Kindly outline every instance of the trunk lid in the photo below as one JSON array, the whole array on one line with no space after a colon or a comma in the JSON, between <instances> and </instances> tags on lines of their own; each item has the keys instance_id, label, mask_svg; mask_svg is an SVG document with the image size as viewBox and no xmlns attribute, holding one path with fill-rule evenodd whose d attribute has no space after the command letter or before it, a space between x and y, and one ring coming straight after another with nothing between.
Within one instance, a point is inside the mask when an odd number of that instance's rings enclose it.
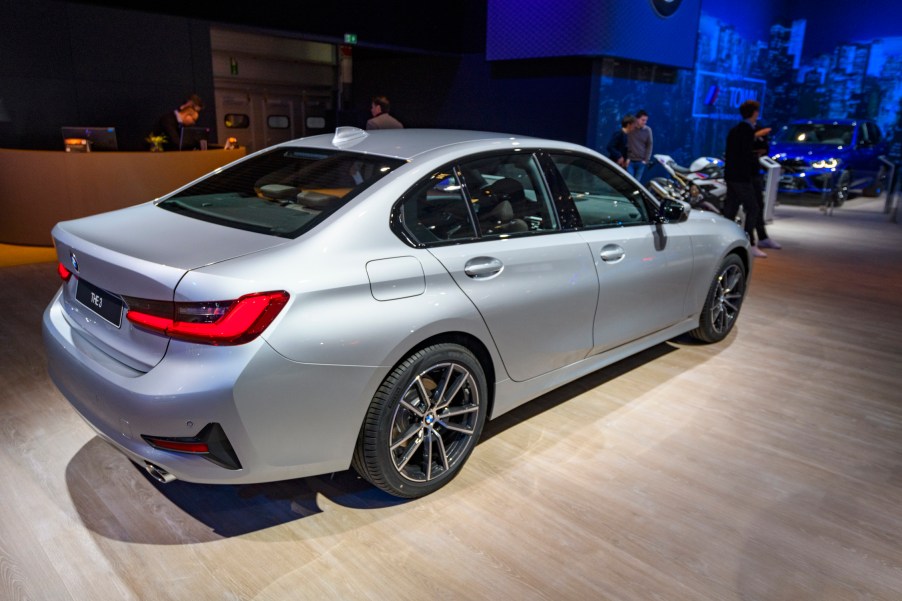
<instances>
[{"instance_id":1,"label":"trunk lid","mask_svg":"<svg viewBox=\"0 0 902 601\"><path fill-rule=\"evenodd\" d=\"M75 275L64 286L62 302L69 322L84 339L135 370L147 371L161 360L168 346L169 338L131 326L126 317L122 296L172 302L176 287L187 271L287 243L286 239L218 225L174 213L148 203L117 211L59 223L54 227L52 234L59 261Z\"/></svg>"}]
</instances>

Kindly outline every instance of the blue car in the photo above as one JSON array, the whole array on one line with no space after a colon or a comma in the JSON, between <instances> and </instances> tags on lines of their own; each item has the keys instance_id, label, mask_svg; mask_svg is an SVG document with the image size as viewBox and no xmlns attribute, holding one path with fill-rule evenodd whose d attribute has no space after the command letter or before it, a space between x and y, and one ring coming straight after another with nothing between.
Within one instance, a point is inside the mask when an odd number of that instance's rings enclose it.
<instances>
[{"instance_id":1,"label":"blue car","mask_svg":"<svg viewBox=\"0 0 902 601\"><path fill-rule=\"evenodd\" d=\"M888 173L885 164L878 158L886 153L886 144L878 126L870 121L843 119L796 120L775 132L774 141L770 147L770 156L783 166L779 192L787 194L817 193L831 198L835 206L839 206L848 199L850 190L861 190L865 196L877 196L884 189Z\"/></svg>"}]
</instances>

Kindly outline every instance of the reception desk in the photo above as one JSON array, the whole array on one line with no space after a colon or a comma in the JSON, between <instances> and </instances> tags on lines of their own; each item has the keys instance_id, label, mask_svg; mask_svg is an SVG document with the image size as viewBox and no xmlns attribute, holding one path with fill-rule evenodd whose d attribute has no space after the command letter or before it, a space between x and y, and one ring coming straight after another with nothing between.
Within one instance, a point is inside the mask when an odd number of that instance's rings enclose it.
<instances>
[{"instance_id":1,"label":"reception desk","mask_svg":"<svg viewBox=\"0 0 902 601\"><path fill-rule=\"evenodd\" d=\"M50 231L57 222L130 206L155 199L245 155L245 149L172 152L111 152L71 153L59 151L0 149L0 243L45 246L52 245Z\"/></svg>"}]
</instances>

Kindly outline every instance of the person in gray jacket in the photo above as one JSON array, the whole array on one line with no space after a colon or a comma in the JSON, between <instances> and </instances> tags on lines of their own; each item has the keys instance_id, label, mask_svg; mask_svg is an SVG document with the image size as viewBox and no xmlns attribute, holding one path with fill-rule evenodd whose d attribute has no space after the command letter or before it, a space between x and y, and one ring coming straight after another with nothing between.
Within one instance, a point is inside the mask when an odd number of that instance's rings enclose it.
<instances>
[{"instance_id":1,"label":"person in gray jacket","mask_svg":"<svg viewBox=\"0 0 902 601\"><path fill-rule=\"evenodd\" d=\"M647 126L648 114L645 110L640 110L635 113L636 123L634 127L628 135L628 172L641 182L646 168L652 156L653 140L651 128Z\"/></svg>"},{"instance_id":2,"label":"person in gray jacket","mask_svg":"<svg viewBox=\"0 0 902 601\"><path fill-rule=\"evenodd\" d=\"M375 96L371 102L371 110L372 118L367 121L366 126L366 130L387 129L400 129L404 127L402 123L390 115L390 101L384 96Z\"/></svg>"}]
</instances>

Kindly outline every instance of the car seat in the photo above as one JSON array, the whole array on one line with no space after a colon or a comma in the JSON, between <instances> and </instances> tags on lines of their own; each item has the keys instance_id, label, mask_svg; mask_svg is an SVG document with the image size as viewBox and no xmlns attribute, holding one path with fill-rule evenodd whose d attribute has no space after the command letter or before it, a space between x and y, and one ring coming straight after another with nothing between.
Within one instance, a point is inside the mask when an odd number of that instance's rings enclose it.
<instances>
[{"instance_id":1,"label":"car seat","mask_svg":"<svg viewBox=\"0 0 902 601\"><path fill-rule=\"evenodd\" d=\"M523 219L528 213L530 208L525 197L525 192L523 186L515 180L508 178L503 178L482 189L478 196L478 207L480 228L483 233L508 233L525 231L529 229L527 222Z\"/></svg>"}]
</instances>

